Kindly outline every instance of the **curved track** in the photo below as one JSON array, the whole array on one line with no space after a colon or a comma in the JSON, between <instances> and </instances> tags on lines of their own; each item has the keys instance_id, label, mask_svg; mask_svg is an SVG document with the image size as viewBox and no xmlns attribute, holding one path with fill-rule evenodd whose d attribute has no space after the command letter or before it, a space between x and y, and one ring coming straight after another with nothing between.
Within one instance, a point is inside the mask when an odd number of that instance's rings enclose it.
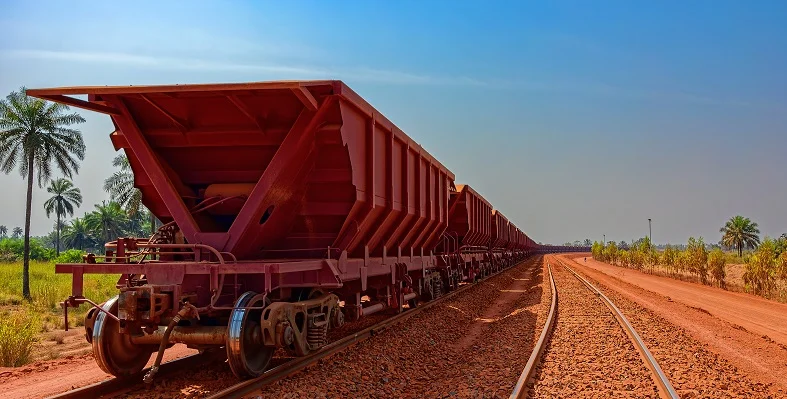
<instances>
[{"instance_id":1,"label":"curved track","mask_svg":"<svg viewBox=\"0 0 787 399\"><path fill-rule=\"evenodd\" d=\"M587 294L597 296L612 313L620 326L627 335L651 374L651 378L656 387L661 398L678 398L677 394L667 377L636 331L622 313L609 298L588 281L562 262L552 257L555 262L568 271L588 289ZM549 313L541 334L525 367L509 399L521 399L529 397L532 392L531 387L536 383L530 384L543 360L545 351L548 345L558 312L558 291L551 265L547 264L552 296Z\"/></svg>"}]
</instances>

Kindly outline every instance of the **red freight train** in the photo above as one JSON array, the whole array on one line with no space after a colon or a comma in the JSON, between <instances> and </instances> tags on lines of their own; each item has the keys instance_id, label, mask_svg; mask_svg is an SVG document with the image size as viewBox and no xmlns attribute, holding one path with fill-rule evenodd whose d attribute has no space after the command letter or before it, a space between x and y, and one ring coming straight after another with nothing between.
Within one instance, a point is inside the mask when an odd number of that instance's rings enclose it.
<instances>
[{"instance_id":1,"label":"red freight train","mask_svg":"<svg viewBox=\"0 0 787 399\"><path fill-rule=\"evenodd\" d=\"M164 224L149 238L122 237L105 245L105 254L87 256L84 263L56 265L56 272L73 274L73 294L64 303L64 309L86 303L94 307L85 316L86 335L101 369L121 377L141 371L153 352L162 352L170 343L179 342L195 348L225 347L230 367L239 378L259 375L265 370L275 349L281 347L302 356L325 345L327 330L383 309L403 309L515 263L536 252L564 252L578 248L539 246L468 185L454 186L454 174L341 81L288 81L234 84L55 88L31 90L26 94L110 115L116 129L109 137L117 150L125 150L145 206ZM119 274L118 295L109 299L83 297L83 275L87 273ZM87 101L69 96L87 94Z\"/></svg>"}]
</instances>

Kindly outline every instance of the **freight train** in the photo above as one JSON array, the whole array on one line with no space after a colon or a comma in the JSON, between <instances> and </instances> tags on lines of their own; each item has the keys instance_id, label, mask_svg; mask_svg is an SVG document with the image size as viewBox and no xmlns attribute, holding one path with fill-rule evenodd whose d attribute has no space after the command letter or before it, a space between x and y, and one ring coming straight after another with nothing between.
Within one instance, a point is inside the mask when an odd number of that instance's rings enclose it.
<instances>
[{"instance_id":1,"label":"freight train","mask_svg":"<svg viewBox=\"0 0 787 399\"><path fill-rule=\"evenodd\" d=\"M60 88L28 90L28 95L109 115L116 129L109 136L116 150L124 150L134 174L134 185L141 193L143 203L162 224L150 238L121 237L105 245L105 254L87 254L81 264L56 264L56 272L73 274L72 295L63 302L67 326L68 308L88 304L84 327L100 369L117 377L139 373L155 352L158 360L145 379L151 380L166 348L177 342L202 350L225 351L231 370L241 379L263 374L278 347L301 357L326 345L328 330L384 309L400 312L514 264L535 253L585 251L589 248L539 245L468 185L455 185L453 173L341 81L280 81L252 83ZM84 297L83 275L93 273L118 274L117 295L110 299Z\"/></svg>"}]
</instances>

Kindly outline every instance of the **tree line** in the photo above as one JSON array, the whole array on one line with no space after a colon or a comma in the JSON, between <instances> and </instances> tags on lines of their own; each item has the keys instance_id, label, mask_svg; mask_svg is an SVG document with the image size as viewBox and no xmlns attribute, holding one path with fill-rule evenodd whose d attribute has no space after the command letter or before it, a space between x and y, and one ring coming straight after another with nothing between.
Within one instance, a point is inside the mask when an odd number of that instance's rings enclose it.
<instances>
[{"instance_id":1,"label":"tree line","mask_svg":"<svg viewBox=\"0 0 787 399\"><path fill-rule=\"evenodd\" d=\"M593 258L616 265L652 273L658 265L664 267L669 275L675 277L683 273L694 274L702 284L710 284L726 289L726 274L727 256L722 248L734 249L745 264L743 279L747 291L759 295L767 295L776 287L777 279L787 280L787 233L775 239L767 237L760 242L758 225L747 218L740 216L734 216L719 230L722 234L721 245L707 245L702 238L690 237L685 246L666 245L660 252L652 244L647 236L629 244L623 242L616 244L613 240L606 243L594 242L591 249ZM744 249L753 249L751 253L744 254Z\"/></svg>"},{"instance_id":2,"label":"tree line","mask_svg":"<svg viewBox=\"0 0 787 399\"><path fill-rule=\"evenodd\" d=\"M80 162L84 160L86 149L81 132L71 127L86 121L77 113L69 113L69 106L28 97L23 86L19 91L12 92L4 100L0 100L0 170L7 174L17 171L27 181L25 219L25 228L14 227L8 238L8 226L0 225L0 260L17 260L20 256L23 261L23 296L30 300L29 263L31 259L50 260L59 256L61 248L75 250L69 254L81 256L81 252L86 250L101 252L104 243L125 236L142 236L150 234L157 222L141 204L141 193L133 185L133 174L125 155L118 155L112 163L120 169L104 181L104 189L109 193L110 199L94 206L94 210L67 222L65 218L73 215L75 209L82 205L81 191L70 181L79 170ZM44 210L48 217L56 217L53 232L45 237L30 237L30 227L34 182L51 195L44 204ZM63 177L52 179L57 170Z\"/></svg>"}]
</instances>

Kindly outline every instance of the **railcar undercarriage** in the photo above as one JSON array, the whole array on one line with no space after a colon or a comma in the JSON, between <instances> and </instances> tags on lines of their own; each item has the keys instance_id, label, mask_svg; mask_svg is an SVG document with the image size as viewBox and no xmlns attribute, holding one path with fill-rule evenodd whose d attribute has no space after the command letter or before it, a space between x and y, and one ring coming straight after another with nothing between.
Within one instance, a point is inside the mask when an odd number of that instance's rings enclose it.
<instances>
[{"instance_id":1,"label":"railcar undercarriage","mask_svg":"<svg viewBox=\"0 0 787 399\"><path fill-rule=\"evenodd\" d=\"M472 282L510 264L509 260L524 258L525 252L498 256L478 251L450 256L426 256L356 259L326 259L318 261L240 262L207 246L126 238L107 244L106 256L87 255L86 263L58 265L57 272L73 273L73 295L63 302L66 320L69 308L86 303L92 306L85 319L86 338L92 345L96 361L102 370L116 376L129 376L141 371L154 353L158 353L155 364L144 380L150 382L158 369L164 350L178 342L197 349L214 351L223 347L233 373L240 378L256 377L265 371L275 350L281 348L296 356L304 356L326 345L328 330L342 326L345 319L352 320L386 309L402 311L405 306L415 307L418 301L438 298L444 293L457 288L461 282ZM99 305L82 295L82 278L85 273L114 273L121 273L117 286L119 294Z\"/></svg>"}]
</instances>

